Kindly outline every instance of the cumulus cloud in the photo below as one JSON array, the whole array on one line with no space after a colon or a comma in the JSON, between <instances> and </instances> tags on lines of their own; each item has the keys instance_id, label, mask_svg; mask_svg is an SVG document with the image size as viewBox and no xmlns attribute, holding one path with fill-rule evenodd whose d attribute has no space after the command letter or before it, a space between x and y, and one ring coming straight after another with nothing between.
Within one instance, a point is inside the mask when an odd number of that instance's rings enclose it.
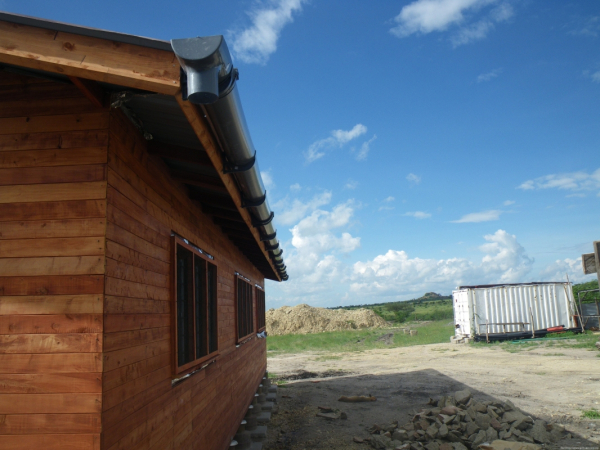
<instances>
[{"instance_id":1,"label":"cumulus cloud","mask_svg":"<svg viewBox=\"0 0 600 450\"><path fill-rule=\"evenodd\" d=\"M587 191L600 189L600 168L591 173L588 173L583 171L558 174L552 174L526 181L517 187L518 189L527 190L556 189L575 191Z\"/></svg>"},{"instance_id":2,"label":"cumulus cloud","mask_svg":"<svg viewBox=\"0 0 600 450\"><path fill-rule=\"evenodd\" d=\"M484 255L478 264L463 258L454 258L442 260L432 259L410 258L405 251L390 250L386 253L366 262L358 262L353 265L351 291L362 298L377 297L394 297L433 290L446 292L459 285L472 284L510 283L523 281L525 276L531 271L534 260L526 254L525 250L517 241L516 236L499 229L496 233L484 236L486 243L478 248Z\"/></svg>"},{"instance_id":3,"label":"cumulus cloud","mask_svg":"<svg viewBox=\"0 0 600 450\"><path fill-rule=\"evenodd\" d=\"M284 27L293 21L293 15L301 10L305 0L272 0L261 4L248 12L252 23L250 27L243 30L231 33L233 38L233 51L236 56L246 63L266 64L271 54L275 52L277 48L277 42Z\"/></svg>"},{"instance_id":4,"label":"cumulus cloud","mask_svg":"<svg viewBox=\"0 0 600 450\"><path fill-rule=\"evenodd\" d=\"M290 231L292 235L291 246L285 245L287 271L291 279L285 283L277 285L276 293L270 297L270 302L277 305L286 304L291 305L303 302L309 302L313 304L319 304L325 299L331 302L330 294L341 287L341 281L346 275L347 267L338 257L352 252L360 246L360 237L354 237L347 230L353 217L355 205L353 201L349 200L334 207L330 210L317 209L301 219Z\"/></svg>"},{"instance_id":5,"label":"cumulus cloud","mask_svg":"<svg viewBox=\"0 0 600 450\"><path fill-rule=\"evenodd\" d=\"M423 219L430 218L432 214L420 211L416 211L414 212L408 212L403 215L405 216L409 216L413 217L417 219Z\"/></svg>"},{"instance_id":6,"label":"cumulus cloud","mask_svg":"<svg viewBox=\"0 0 600 450\"><path fill-rule=\"evenodd\" d=\"M331 136L317 141L311 144L305 154L306 163L310 163L325 156L325 150L335 147L341 147L345 144L359 137L367 132L367 127L359 123L350 130L334 130L331 132Z\"/></svg>"},{"instance_id":7,"label":"cumulus cloud","mask_svg":"<svg viewBox=\"0 0 600 450\"><path fill-rule=\"evenodd\" d=\"M276 215L276 222L285 225L290 225L296 223L309 213L324 205L328 204L331 200L333 194L328 190L314 196L313 198L306 202L296 199L290 201L287 197L273 205L277 211L283 211Z\"/></svg>"},{"instance_id":8,"label":"cumulus cloud","mask_svg":"<svg viewBox=\"0 0 600 450\"><path fill-rule=\"evenodd\" d=\"M563 260L557 260L548 266L540 272L540 281L566 281L568 275L569 281L577 283L587 282L596 278L596 274L588 275L583 275L582 264L580 259L573 259L567 258Z\"/></svg>"},{"instance_id":9,"label":"cumulus cloud","mask_svg":"<svg viewBox=\"0 0 600 450\"><path fill-rule=\"evenodd\" d=\"M484 38L495 27L495 23L506 21L514 14L512 7L509 2L496 0L416 0L402 8L400 12L394 19L397 25L390 30L391 33L401 38L416 34L427 34L433 32L443 32L454 26L458 27L458 31L454 32L450 38L454 47Z\"/></svg>"},{"instance_id":10,"label":"cumulus cloud","mask_svg":"<svg viewBox=\"0 0 600 450\"><path fill-rule=\"evenodd\" d=\"M391 202L395 200L396 199L392 196L388 196L387 198L382 201L385 202Z\"/></svg>"},{"instance_id":11,"label":"cumulus cloud","mask_svg":"<svg viewBox=\"0 0 600 450\"><path fill-rule=\"evenodd\" d=\"M265 189L270 189L274 187L275 185L270 170L266 171L261 171L260 173Z\"/></svg>"},{"instance_id":12,"label":"cumulus cloud","mask_svg":"<svg viewBox=\"0 0 600 450\"><path fill-rule=\"evenodd\" d=\"M503 205L505 206L509 206L516 203L514 202L516 201L509 200L507 200L503 202Z\"/></svg>"},{"instance_id":13,"label":"cumulus cloud","mask_svg":"<svg viewBox=\"0 0 600 450\"><path fill-rule=\"evenodd\" d=\"M349 179L347 183L344 186L345 189L353 190L357 188L359 183L355 180Z\"/></svg>"},{"instance_id":14,"label":"cumulus cloud","mask_svg":"<svg viewBox=\"0 0 600 450\"><path fill-rule=\"evenodd\" d=\"M296 183L290 186L290 191L295 192L297 192L301 190L301 185L298 183Z\"/></svg>"},{"instance_id":15,"label":"cumulus cloud","mask_svg":"<svg viewBox=\"0 0 600 450\"><path fill-rule=\"evenodd\" d=\"M370 140L366 141L362 144L360 149L356 157L356 160L360 161L366 159L368 154L370 150L370 145L373 141L377 139L377 135L373 135L373 136Z\"/></svg>"},{"instance_id":16,"label":"cumulus cloud","mask_svg":"<svg viewBox=\"0 0 600 450\"><path fill-rule=\"evenodd\" d=\"M503 211L499 210L490 210L486 211L467 214L457 220L450 222L455 223L477 223L498 220Z\"/></svg>"},{"instance_id":17,"label":"cumulus cloud","mask_svg":"<svg viewBox=\"0 0 600 450\"><path fill-rule=\"evenodd\" d=\"M407 180L412 184L420 184L421 180L421 177L415 174L411 173L409 173L406 177Z\"/></svg>"},{"instance_id":18,"label":"cumulus cloud","mask_svg":"<svg viewBox=\"0 0 600 450\"><path fill-rule=\"evenodd\" d=\"M502 69L498 68L491 71L487 73L481 74L477 77L477 81L478 83L490 81L495 78L501 73Z\"/></svg>"}]
</instances>

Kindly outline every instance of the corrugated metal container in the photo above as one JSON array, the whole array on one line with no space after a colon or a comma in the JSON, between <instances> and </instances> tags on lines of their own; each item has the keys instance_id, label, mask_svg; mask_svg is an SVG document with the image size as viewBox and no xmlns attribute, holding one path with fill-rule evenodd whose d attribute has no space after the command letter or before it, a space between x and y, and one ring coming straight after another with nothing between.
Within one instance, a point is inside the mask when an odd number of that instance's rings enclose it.
<instances>
[{"instance_id":1,"label":"corrugated metal container","mask_svg":"<svg viewBox=\"0 0 600 450\"><path fill-rule=\"evenodd\" d=\"M471 286L462 286L453 291L453 302L455 322L455 335L462 337L469 337L494 333L502 333L539 330L562 325L569 329L575 326L573 315L576 314L575 309L571 283L560 282Z\"/></svg>"}]
</instances>

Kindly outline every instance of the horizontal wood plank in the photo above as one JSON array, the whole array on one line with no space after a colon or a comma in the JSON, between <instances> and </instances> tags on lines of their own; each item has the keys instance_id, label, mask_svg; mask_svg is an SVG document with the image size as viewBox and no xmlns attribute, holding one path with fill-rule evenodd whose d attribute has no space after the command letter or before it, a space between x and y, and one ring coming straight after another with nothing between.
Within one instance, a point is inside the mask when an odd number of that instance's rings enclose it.
<instances>
[{"instance_id":1,"label":"horizontal wood plank","mask_svg":"<svg viewBox=\"0 0 600 450\"><path fill-rule=\"evenodd\" d=\"M6 335L0 335L0 354L21 354L66 353L93 353L102 351L102 335L97 333L83 334L28 334Z\"/></svg>"},{"instance_id":2,"label":"horizontal wood plank","mask_svg":"<svg viewBox=\"0 0 600 450\"><path fill-rule=\"evenodd\" d=\"M102 164L94 164L92 165L72 165L55 167L50 170L45 167L9 168L0 169L0 185L14 185L37 184L55 183L76 182L85 182L102 181L106 179L106 166Z\"/></svg>"},{"instance_id":3,"label":"horizontal wood plank","mask_svg":"<svg viewBox=\"0 0 600 450\"><path fill-rule=\"evenodd\" d=\"M102 373L67 373L63 374L47 373L41 373L39 374L3 374L0 378L0 393L5 394L39 394L62 393L102 393Z\"/></svg>"},{"instance_id":4,"label":"horizontal wood plank","mask_svg":"<svg viewBox=\"0 0 600 450\"><path fill-rule=\"evenodd\" d=\"M99 129L108 129L109 112L101 112L82 114L68 114L62 115L40 116L8 117L0 118L0 134L33 133L37 133L61 131L75 131Z\"/></svg>"},{"instance_id":5,"label":"horizontal wood plank","mask_svg":"<svg viewBox=\"0 0 600 450\"><path fill-rule=\"evenodd\" d=\"M158 341L138 346L111 352L107 352L103 354L104 360L104 371L109 371L154 357L167 352L170 350L170 339Z\"/></svg>"},{"instance_id":6,"label":"horizontal wood plank","mask_svg":"<svg viewBox=\"0 0 600 450\"><path fill-rule=\"evenodd\" d=\"M117 47L112 40L60 32L4 22L0 22L0 61L11 64L109 83L173 95L179 91L179 66L172 51L159 50L120 42Z\"/></svg>"},{"instance_id":7,"label":"horizontal wood plank","mask_svg":"<svg viewBox=\"0 0 600 450\"><path fill-rule=\"evenodd\" d=\"M108 240L111 240L135 251L160 260L164 262L170 262L170 254L168 250L157 246L116 225L114 223L108 222L107 227L107 232L106 236Z\"/></svg>"},{"instance_id":8,"label":"horizontal wood plank","mask_svg":"<svg viewBox=\"0 0 600 450\"><path fill-rule=\"evenodd\" d=\"M105 147L108 145L108 130L86 130L84 131L63 131L47 133L28 133L6 134L0 135L0 152L8 151L23 150L61 149L80 148Z\"/></svg>"},{"instance_id":9,"label":"horizontal wood plank","mask_svg":"<svg viewBox=\"0 0 600 450\"><path fill-rule=\"evenodd\" d=\"M97 165L106 163L107 154L105 147L89 147L91 148L48 150L35 150L0 152L0 168L5 170L17 168L54 167L72 165ZM105 180L104 175L100 179ZM97 179L97 174L93 176Z\"/></svg>"},{"instance_id":10,"label":"horizontal wood plank","mask_svg":"<svg viewBox=\"0 0 600 450\"><path fill-rule=\"evenodd\" d=\"M62 256L79 256L104 255L105 242L103 237L76 237L74 238L48 238L28 239L0 240L0 255L6 258L25 257Z\"/></svg>"},{"instance_id":11,"label":"horizontal wood plank","mask_svg":"<svg viewBox=\"0 0 600 450\"><path fill-rule=\"evenodd\" d=\"M109 333L134 330L161 328L169 327L171 318L169 314L106 314L104 320L104 332ZM168 335L165 332L165 339Z\"/></svg>"},{"instance_id":12,"label":"horizontal wood plank","mask_svg":"<svg viewBox=\"0 0 600 450\"><path fill-rule=\"evenodd\" d=\"M104 199L106 196L106 182L102 181L98 182L70 183L23 185L0 186L0 203L40 202L98 199Z\"/></svg>"},{"instance_id":13,"label":"horizontal wood plank","mask_svg":"<svg viewBox=\"0 0 600 450\"><path fill-rule=\"evenodd\" d=\"M105 293L108 295L124 297L145 298L155 300L168 301L170 298L170 290L168 289L141 283L132 282L107 276L106 278Z\"/></svg>"},{"instance_id":14,"label":"horizontal wood plank","mask_svg":"<svg viewBox=\"0 0 600 450\"><path fill-rule=\"evenodd\" d=\"M104 391L102 397L102 409L105 410L109 409L138 394L165 380L170 379L171 375L171 370L170 366L165 366L144 376L131 381L111 390Z\"/></svg>"},{"instance_id":15,"label":"horizontal wood plank","mask_svg":"<svg viewBox=\"0 0 600 450\"><path fill-rule=\"evenodd\" d=\"M0 276L0 295L7 296L34 296L61 295L70 295L70 299L60 298L56 298L56 302L60 303L71 302L74 308L80 308L79 304L89 304L90 310L72 311L84 313L85 312L94 313L98 312L95 305L96 301L101 301L101 296L89 297L85 297L79 300L71 296L79 294L83 295L88 294L102 294L104 291L104 277L100 275L56 276L51 276L44 275L40 276ZM5 305L9 305L12 300L5 298L6 302ZM41 300L52 303L53 299ZM22 300L26 303L34 300ZM16 299L11 302L19 301ZM17 312L11 312L12 315ZM39 306L31 306L35 308Z\"/></svg>"},{"instance_id":16,"label":"horizontal wood plank","mask_svg":"<svg viewBox=\"0 0 600 450\"><path fill-rule=\"evenodd\" d=\"M0 435L27 435L40 434L71 433L75 430L82 434L93 433L99 433L101 430L101 418L99 413L92 414L32 414L2 415L3 420L0 423Z\"/></svg>"},{"instance_id":17,"label":"horizontal wood plank","mask_svg":"<svg viewBox=\"0 0 600 450\"><path fill-rule=\"evenodd\" d=\"M103 313L110 314L169 314L170 310L170 303L167 301L159 301L146 299L110 296L111 295L105 297Z\"/></svg>"},{"instance_id":18,"label":"horizontal wood plank","mask_svg":"<svg viewBox=\"0 0 600 450\"><path fill-rule=\"evenodd\" d=\"M12 100L8 99L0 104L0 117L41 116L60 114L77 114L88 113L97 111L97 107L93 105L85 98L78 97L68 98L62 97L58 103L54 96L43 98L37 97L39 90L37 90L32 93L14 92L12 97L20 99ZM54 86L49 92L54 92L57 88ZM0 98L6 92L0 91Z\"/></svg>"},{"instance_id":19,"label":"horizontal wood plank","mask_svg":"<svg viewBox=\"0 0 600 450\"><path fill-rule=\"evenodd\" d=\"M104 257L98 256L82 256L80 257L51 257L29 258L0 258L0 275L5 276L34 276L65 275L104 274Z\"/></svg>"},{"instance_id":20,"label":"horizontal wood plank","mask_svg":"<svg viewBox=\"0 0 600 450\"><path fill-rule=\"evenodd\" d=\"M59 334L82 333L101 333L103 330L102 323L104 317L100 314L71 314L49 315L0 315L0 335L27 334Z\"/></svg>"},{"instance_id":21,"label":"horizontal wood plank","mask_svg":"<svg viewBox=\"0 0 600 450\"><path fill-rule=\"evenodd\" d=\"M42 434L20 435L0 435L0 447L4 450L30 450L34 449L49 450L99 450L100 434L70 434Z\"/></svg>"},{"instance_id":22,"label":"horizontal wood plank","mask_svg":"<svg viewBox=\"0 0 600 450\"><path fill-rule=\"evenodd\" d=\"M108 352L140 345L156 341L170 338L170 328L168 327L156 328L147 328L138 330L134 330L115 332L110 332L105 328L104 340L103 347L105 352ZM116 325L110 318L110 314L105 318L105 322L114 326L121 327L117 321Z\"/></svg>"},{"instance_id":23,"label":"horizontal wood plank","mask_svg":"<svg viewBox=\"0 0 600 450\"><path fill-rule=\"evenodd\" d=\"M106 256L108 258L153 272L158 273L169 273L170 267L169 263L144 254L112 240L107 240L106 247ZM127 242L124 239L123 242Z\"/></svg>"},{"instance_id":24,"label":"horizontal wood plank","mask_svg":"<svg viewBox=\"0 0 600 450\"><path fill-rule=\"evenodd\" d=\"M44 220L87 218L106 218L106 200L101 200L62 201L50 202L20 203L0 203L0 222Z\"/></svg>"},{"instance_id":25,"label":"horizontal wood plank","mask_svg":"<svg viewBox=\"0 0 600 450\"><path fill-rule=\"evenodd\" d=\"M169 287L169 275L146 270L117 261L111 258L107 258L106 263L106 275L108 276L138 283L167 288ZM0 240L0 249L2 248Z\"/></svg>"},{"instance_id":26,"label":"horizontal wood plank","mask_svg":"<svg viewBox=\"0 0 600 450\"><path fill-rule=\"evenodd\" d=\"M45 314L52 315L93 315L102 314L103 310L103 295L83 294L85 295L55 295L33 296L0 296L0 316L9 315L41 315Z\"/></svg>"},{"instance_id":27,"label":"horizontal wood plank","mask_svg":"<svg viewBox=\"0 0 600 450\"><path fill-rule=\"evenodd\" d=\"M99 236L103 237L106 225L106 220L101 217L96 219L82 219L48 220L18 221L8 222L0 222L0 240L11 239L37 239L67 237L84 237Z\"/></svg>"},{"instance_id":28,"label":"horizontal wood plank","mask_svg":"<svg viewBox=\"0 0 600 450\"><path fill-rule=\"evenodd\" d=\"M101 409L102 398L101 394L95 393L60 393L58 394L0 394L0 412L3 414L56 414L87 413L99 413Z\"/></svg>"},{"instance_id":29,"label":"horizontal wood plank","mask_svg":"<svg viewBox=\"0 0 600 450\"><path fill-rule=\"evenodd\" d=\"M67 353L65 354L0 354L0 373L14 374L49 373L79 373L102 372L102 358L101 353Z\"/></svg>"},{"instance_id":30,"label":"horizontal wood plank","mask_svg":"<svg viewBox=\"0 0 600 450\"><path fill-rule=\"evenodd\" d=\"M156 356L114 369L103 374L102 383L103 381L103 390L107 391L116 388L116 387L166 366L171 366L171 359L169 353L163 353Z\"/></svg>"}]
</instances>

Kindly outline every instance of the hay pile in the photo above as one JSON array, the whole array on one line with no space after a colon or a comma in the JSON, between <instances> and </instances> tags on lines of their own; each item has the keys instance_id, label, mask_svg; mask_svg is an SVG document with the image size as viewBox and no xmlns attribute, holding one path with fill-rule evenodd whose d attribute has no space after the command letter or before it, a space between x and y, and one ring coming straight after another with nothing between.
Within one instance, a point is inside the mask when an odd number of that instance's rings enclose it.
<instances>
[{"instance_id":1,"label":"hay pile","mask_svg":"<svg viewBox=\"0 0 600 450\"><path fill-rule=\"evenodd\" d=\"M266 312L266 326L268 335L302 334L317 333L323 332L375 327L376 328L388 326L386 321L372 311L367 309L349 310L332 310L313 307L303 304L292 307L284 306L278 309L271 309Z\"/></svg>"}]
</instances>

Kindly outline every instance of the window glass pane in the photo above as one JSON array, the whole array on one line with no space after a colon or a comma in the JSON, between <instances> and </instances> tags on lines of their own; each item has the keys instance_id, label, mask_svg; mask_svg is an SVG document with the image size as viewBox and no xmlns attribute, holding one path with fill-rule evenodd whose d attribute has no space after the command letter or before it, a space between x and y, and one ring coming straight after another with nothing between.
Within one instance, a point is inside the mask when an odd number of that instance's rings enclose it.
<instances>
[{"instance_id":1,"label":"window glass pane","mask_svg":"<svg viewBox=\"0 0 600 450\"><path fill-rule=\"evenodd\" d=\"M253 324L253 307L252 288L250 284L246 283L247 289L246 287L247 295L247 319L246 317L247 323L247 334L248 334L252 333L254 329Z\"/></svg>"},{"instance_id":2,"label":"window glass pane","mask_svg":"<svg viewBox=\"0 0 600 450\"><path fill-rule=\"evenodd\" d=\"M193 309L193 256L192 252L178 245L176 258L177 262L177 348L178 366L186 364L194 359L194 343L193 338L194 334Z\"/></svg>"},{"instance_id":3,"label":"window glass pane","mask_svg":"<svg viewBox=\"0 0 600 450\"><path fill-rule=\"evenodd\" d=\"M208 297L208 336L209 352L211 353L217 351L218 347L218 328L217 297L217 267L207 262L208 275L207 278L208 287L207 291Z\"/></svg>"},{"instance_id":4,"label":"window glass pane","mask_svg":"<svg viewBox=\"0 0 600 450\"><path fill-rule=\"evenodd\" d=\"M195 301L196 323L196 358L200 358L206 356L208 353L207 339L208 329L207 315L206 280L206 261L203 259L195 255L194 258L195 284Z\"/></svg>"}]
</instances>

